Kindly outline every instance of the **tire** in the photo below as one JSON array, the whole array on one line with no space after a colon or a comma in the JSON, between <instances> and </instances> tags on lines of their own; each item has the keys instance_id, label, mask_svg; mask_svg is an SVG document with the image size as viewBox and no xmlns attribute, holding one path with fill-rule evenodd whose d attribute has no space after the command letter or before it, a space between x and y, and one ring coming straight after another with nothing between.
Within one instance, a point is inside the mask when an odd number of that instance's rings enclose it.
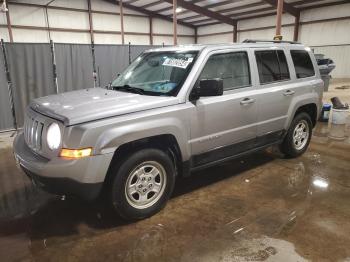
<instances>
[{"instance_id":1,"label":"tire","mask_svg":"<svg viewBox=\"0 0 350 262\"><path fill-rule=\"evenodd\" d=\"M173 162L166 153L158 149L143 149L134 153L118 166L114 172L114 177L112 181L110 192L110 199L114 210L123 218L127 220L137 220L152 216L163 208L171 195L175 184L175 170Z\"/></svg>"},{"instance_id":2,"label":"tire","mask_svg":"<svg viewBox=\"0 0 350 262\"><path fill-rule=\"evenodd\" d=\"M295 116L280 147L281 152L284 153L287 158L294 158L299 156L303 154L307 149L311 139L313 125L310 116L306 112L301 112ZM306 136L303 140L303 136Z\"/></svg>"}]
</instances>

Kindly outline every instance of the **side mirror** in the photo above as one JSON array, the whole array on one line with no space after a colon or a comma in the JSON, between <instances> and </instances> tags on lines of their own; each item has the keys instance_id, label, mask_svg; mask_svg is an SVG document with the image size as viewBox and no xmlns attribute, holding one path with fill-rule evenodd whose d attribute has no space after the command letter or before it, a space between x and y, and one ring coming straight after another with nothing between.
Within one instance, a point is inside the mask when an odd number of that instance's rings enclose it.
<instances>
[{"instance_id":1,"label":"side mirror","mask_svg":"<svg viewBox=\"0 0 350 262\"><path fill-rule=\"evenodd\" d=\"M201 97L215 96L219 96L223 95L223 80L219 78L214 78L216 79L206 79L200 80L199 85L198 87L193 89L191 96L191 100L196 100L200 98Z\"/></svg>"},{"instance_id":2,"label":"side mirror","mask_svg":"<svg viewBox=\"0 0 350 262\"><path fill-rule=\"evenodd\" d=\"M197 100L201 97L215 96L219 96L223 95L223 80L219 78L214 78L216 79L203 79L199 81L199 85L193 89L190 96L190 100Z\"/></svg>"},{"instance_id":3,"label":"side mirror","mask_svg":"<svg viewBox=\"0 0 350 262\"><path fill-rule=\"evenodd\" d=\"M223 95L223 80L219 78L214 78L216 79L206 79L200 80L199 85L199 95L204 97L207 96L219 96Z\"/></svg>"}]
</instances>

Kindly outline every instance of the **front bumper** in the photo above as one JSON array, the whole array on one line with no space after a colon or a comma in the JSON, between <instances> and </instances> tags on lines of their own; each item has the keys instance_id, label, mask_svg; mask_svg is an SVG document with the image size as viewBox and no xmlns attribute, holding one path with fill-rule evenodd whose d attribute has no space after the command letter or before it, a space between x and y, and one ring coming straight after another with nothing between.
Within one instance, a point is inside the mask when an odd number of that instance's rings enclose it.
<instances>
[{"instance_id":1,"label":"front bumper","mask_svg":"<svg viewBox=\"0 0 350 262\"><path fill-rule=\"evenodd\" d=\"M97 198L102 188L103 183L107 173L110 162L113 156L113 153L82 158L77 160L69 160L58 157L51 159L45 158L33 152L25 143L23 134L19 134L15 139L13 148L16 160L19 165L36 185L51 193L62 195L73 195L86 200L92 200Z\"/></svg>"}]
</instances>

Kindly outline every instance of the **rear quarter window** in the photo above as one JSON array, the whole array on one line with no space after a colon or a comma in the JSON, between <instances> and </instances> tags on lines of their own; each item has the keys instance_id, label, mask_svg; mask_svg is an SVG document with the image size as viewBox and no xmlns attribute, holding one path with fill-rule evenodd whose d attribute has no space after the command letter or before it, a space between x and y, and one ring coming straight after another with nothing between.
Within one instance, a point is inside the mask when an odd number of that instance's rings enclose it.
<instances>
[{"instance_id":1,"label":"rear quarter window","mask_svg":"<svg viewBox=\"0 0 350 262\"><path fill-rule=\"evenodd\" d=\"M262 84L266 84L281 81L289 80L290 76L286 59L286 57L283 50L263 50L261 51L255 51L255 54L258 68L260 83Z\"/></svg>"},{"instance_id":2,"label":"rear quarter window","mask_svg":"<svg viewBox=\"0 0 350 262\"><path fill-rule=\"evenodd\" d=\"M291 50L291 55L295 69L297 78L303 78L310 77L315 75L315 71L309 54L307 51L303 50Z\"/></svg>"}]
</instances>

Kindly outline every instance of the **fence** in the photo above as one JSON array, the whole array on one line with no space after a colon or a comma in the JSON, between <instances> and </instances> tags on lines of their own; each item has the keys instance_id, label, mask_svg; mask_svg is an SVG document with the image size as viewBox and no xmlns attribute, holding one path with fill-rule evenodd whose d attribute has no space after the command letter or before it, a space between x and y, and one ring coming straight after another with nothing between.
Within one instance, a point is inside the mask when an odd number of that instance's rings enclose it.
<instances>
[{"instance_id":1,"label":"fence","mask_svg":"<svg viewBox=\"0 0 350 262\"><path fill-rule=\"evenodd\" d=\"M97 86L105 86L116 77L117 74L127 67L130 62L146 49L152 48L152 46L132 45L99 45L48 43L6 43L2 42L0 56L0 131L8 130L23 126L25 108L32 99L43 96Z\"/></svg>"}]
</instances>

